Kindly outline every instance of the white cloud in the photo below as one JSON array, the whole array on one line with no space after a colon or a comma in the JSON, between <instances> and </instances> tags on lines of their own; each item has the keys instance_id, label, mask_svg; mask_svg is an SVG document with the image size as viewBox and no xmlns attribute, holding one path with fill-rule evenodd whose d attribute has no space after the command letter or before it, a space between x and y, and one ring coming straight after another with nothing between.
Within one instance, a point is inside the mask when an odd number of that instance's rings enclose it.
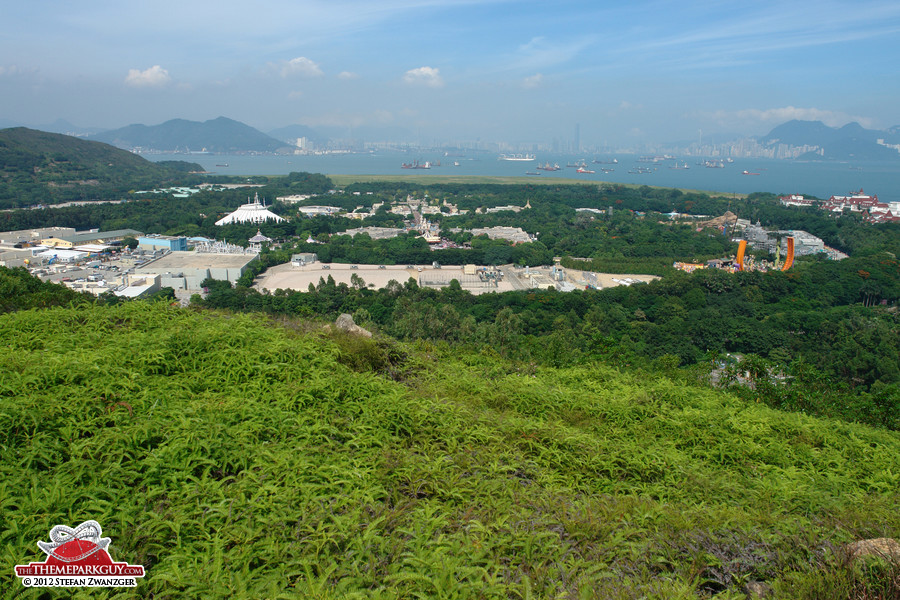
<instances>
[{"instance_id":1,"label":"white cloud","mask_svg":"<svg viewBox=\"0 0 900 600\"><path fill-rule=\"evenodd\" d=\"M441 87L445 84L439 73L439 69L426 66L423 66L406 72L403 78L404 82L414 85L423 85L429 87L437 88Z\"/></svg>"},{"instance_id":2,"label":"white cloud","mask_svg":"<svg viewBox=\"0 0 900 600\"><path fill-rule=\"evenodd\" d=\"M171 78L167 70L158 65L155 65L143 71L136 69L130 69L125 79L125 84L136 87L160 87L166 85L171 82Z\"/></svg>"},{"instance_id":3,"label":"white cloud","mask_svg":"<svg viewBox=\"0 0 900 600\"><path fill-rule=\"evenodd\" d=\"M895 37L900 31L897 21L900 11L896 2L839 3L814 3L802 2L768 2L764 10L756 6L736 7L721 2L708 6L687 7L685 11L702 10L708 13L697 19L694 27L673 28L674 34L631 36L623 42L621 53L644 54L644 58L669 67L712 69L742 66L770 60L772 56L798 50ZM721 12L715 4L727 9Z\"/></svg>"},{"instance_id":4,"label":"white cloud","mask_svg":"<svg viewBox=\"0 0 900 600\"><path fill-rule=\"evenodd\" d=\"M390 123L394 121L394 115L390 111L383 109L375 110L373 114L376 121L383 124L386 123Z\"/></svg>"},{"instance_id":5,"label":"white cloud","mask_svg":"<svg viewBox=\"0 0 900 600\"><path fill-rule=\"evenodd\" d=\"M342 71L337 76L338 79L347 80L359 79L359 75L357 73L346 71Z\"/></svg>"},{"instance_id":6,"label":"white cloud","mask_svg":"<svg viewBox=\"0 0 900 600\"><path fill-rule=\"evenodd\" d=\"M298 57L285 62L282 66L281 71L282 78L296 75L307 77L313 77L322 76L323 73L318 64L306 57Z\"/></svg>"},{"instance_id":7,"label":"white cloud","mask_svg":"<svg viewBox=\"0 0 900 600\"><path fill-rule=\"evenodd\" d=\"M522 85L527 89L532 89L538 87L542 84L543 80L543 76L541 73L537 73L537 74L524 78Z\"/></svg>"},{"instance_id":8,"label":"white cloud","mask_svg":"<svg viewBox=\"0 0 900 600\"><path fill-rule=\"evenodd\" d=\"M533 38L527 43L519 46L515 55L510 63L510 67L520 69L546 69L569 62L577 58L586 49L594 43L593 37L584 37L567 41L562 43L558 43L541 36Z\"/></svg>"}]
</instances>

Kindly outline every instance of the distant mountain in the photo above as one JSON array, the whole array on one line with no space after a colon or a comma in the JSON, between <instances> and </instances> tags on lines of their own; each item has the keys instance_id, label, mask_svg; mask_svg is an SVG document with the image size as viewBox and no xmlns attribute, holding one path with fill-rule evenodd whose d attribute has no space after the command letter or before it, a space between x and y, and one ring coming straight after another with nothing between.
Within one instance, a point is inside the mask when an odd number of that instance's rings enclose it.
<instances>
[{"instance_id":1,"label":"distant mountain","mask_svg":"<svg viewBox=\"0 0 900 600\"><path fill-rule=\"evenodd\" d=\"M405 128L397 126L360 126L351 128L346 126L329 126L316 129L333 140L375 140L385 142L412 142L416 141L416 135Z\"/></svg>"},{"instance_id":2,"label":"distant mountain","mask_svg":"<svg viewBox=\"0 0 900 600\"><path fill-rule=\"evenodd\" d=\"M107 129L95 127L87 128L77 126L63 119L58 119L50 124L40 125L31 128L42 131L84 137L99 134Z\"/></svg>"},{"instance_id":3,"label":"distant mountain","mask_svg":"<svg viewBox=\"0 0 900 600\"><path fill-rule=\"evenodd\" d=\"M83 127L77 126L64 119L58 119L48 124L31 124L5 119L0 119L0 129L20 127L26 127L30 129L42 131L83 137L100 133L107 130L105 128L95 127Z\"/></svg>"},{"instance_id":4,"label":"distant mountain","mask_svg":"<svg viewBox=\"0 0 900 600\"><path fill-rule=\"evenodd\" d=\"M824 151L823 155L812 154L816 157L837 160L900 160L900 152L884 144L900 145L900 132L895 128L887 130L868 130L854 122L839 128L832 128L819 121L808 121L792 120L776 127L765 136L759 139L760 143L769 145L784 144L792 146L816 146Z\"/></svg>"},{"instance_id":5,"label":"distant mountain","mask_svg":"<svg viewBox=\"0 0 900 600\"><path fill-rule=\"evenodd\" d=\"M247 125L224 117L202 122L174 119L158 125L152 126L137 124L91 136L90 139L108 143L120 148L129 149L140 148L161 151L204 151L213 153L276 152L286 148L286 144Z\"/></svg>"},{"instance_id":6,"label":"distant mountain","mask_svg":"<svg viewBox=\"0 0 900 600\"><path fill-rule=\"evenodd\" d=\"M339 140L344 142L361 140L385 142L415 142L415 136L406 128L395 126L360 126L356 127L342 126L325 126L314 128L302 125L291 125L270 131L269 135L293 145L295 144L298 138L305 137L317 145L324 146L330 141Z\"/></svg>"},{"instance_id":7,"label":"distant mountain","mask_svg":"<svg viewBox=\"0 0 900 600\"><path fill-rule=\"evenodd\" d=\"M82 139L71 136L19 127L0 130L0 207L4 208L80 200L123 198L129 190L149 186L153 187L191 178L186 171L203 169L200 165L175 161L170 164L154 163L139 156L104 143Z\"/></svg>"},{"instance_id":8,"label":"distant mountain","mask_svg":"<svg viewBox=\"0 0 900 600\"><path fill-rule=\"evenodd\" d=\"M313 129L304 125L295 124L269 131L267 134L274 138L285 142L291 145L295 145L298 138L305 137L316 144L323 145L327 143L328 137Z\"/></svg>"}]
</instances>

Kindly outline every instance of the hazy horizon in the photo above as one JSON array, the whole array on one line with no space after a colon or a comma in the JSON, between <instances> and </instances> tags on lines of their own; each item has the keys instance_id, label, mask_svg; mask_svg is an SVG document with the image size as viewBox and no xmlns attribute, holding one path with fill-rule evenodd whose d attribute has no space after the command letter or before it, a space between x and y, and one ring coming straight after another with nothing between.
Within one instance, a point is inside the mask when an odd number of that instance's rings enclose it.
<instances>
[{"instance_id":1,"label":"hazy horizon","mask_svg":"<svg viewBox=\"0 0 900 600\"><path fill-rule=\"evenodd\" d=\"M420 143L480 140L519 143L573 142L577 126L581 146L657 143L721 135L761 135L790 119L819 120L833 127L856 121L866 128L883 129L900 124L900 82L893 71L900 28L900 4L886 2L698 3L681 4L647 1L601 7L566 1L553 3L494 0L388 0L384 2L296 2L265 0L250 7L228 0L188 3L165 1L141 5L95 1L80 3L22 3L6 7L0 40L0 121L37 125L63 119L79 127L112 129L136 123L155 125L177 117L202 122L223 115L266 132L295 123L316 128L401 128Z\"/></svg>"}]
</instances>

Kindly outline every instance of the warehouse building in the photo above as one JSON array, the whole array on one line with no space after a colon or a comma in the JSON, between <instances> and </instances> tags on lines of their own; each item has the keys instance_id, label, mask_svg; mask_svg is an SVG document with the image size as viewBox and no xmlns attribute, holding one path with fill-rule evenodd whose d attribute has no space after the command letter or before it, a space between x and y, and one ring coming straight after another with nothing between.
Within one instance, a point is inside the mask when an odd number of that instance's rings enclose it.
<instances>
[{"instance_id":1,"label":"warehouse building","mask_svg":"<svg viewBox=\"0 0 900 600\"><path fill-rule=\"evenodd\" d=\"M154 234L148 234L137 238L139 247L143 249L152 250L162 249L172 251L188 251L187 237L181 236L169 236Z\"/></svg>"},{"instance_id":2,"label":"warehouse building","mask_svg":"<svg viewBox=\"0 0 900 600\"><path fill-rule=\"evenodd\" d=\"M171 287L177 291L182 290L198 291L202 289L201 283L208 278L235 283L247 269L251 262L259 259L256 253L232 253L188 252L177 251L168 253L160 257L145 263L134 270L135 275L144 274L160 274L160 287Z\"/></svg>"}]
</instances>

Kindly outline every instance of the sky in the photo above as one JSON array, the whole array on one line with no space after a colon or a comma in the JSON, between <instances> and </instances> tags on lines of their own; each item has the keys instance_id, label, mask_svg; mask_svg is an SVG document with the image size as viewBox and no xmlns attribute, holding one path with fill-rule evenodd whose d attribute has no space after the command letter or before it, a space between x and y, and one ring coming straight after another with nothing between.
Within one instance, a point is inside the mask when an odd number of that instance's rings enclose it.
<instances>
[{"instance_id":1,"label":"sky","mask_svg":"<svg viewBox=\"0 0 900 600\"><path fill-rule=\"evenodd\" d=\"M818 120L835 127L854 121L875 130L900 125L900 3L895 0L813 1L661 1L597 2L490 0L155 0L146 3L117 0L5 0L0 21L0 124L36 126L63 119L81 127L115 128L135 123L154 125L175 118L203 121L224 115L265 131L293 124L353 131L405 130L413 142L505 141L515 143L571 142L578 127L582 147L687 141L720 134L761 135L789 119Z\"/></svg>"}]
</instances>

